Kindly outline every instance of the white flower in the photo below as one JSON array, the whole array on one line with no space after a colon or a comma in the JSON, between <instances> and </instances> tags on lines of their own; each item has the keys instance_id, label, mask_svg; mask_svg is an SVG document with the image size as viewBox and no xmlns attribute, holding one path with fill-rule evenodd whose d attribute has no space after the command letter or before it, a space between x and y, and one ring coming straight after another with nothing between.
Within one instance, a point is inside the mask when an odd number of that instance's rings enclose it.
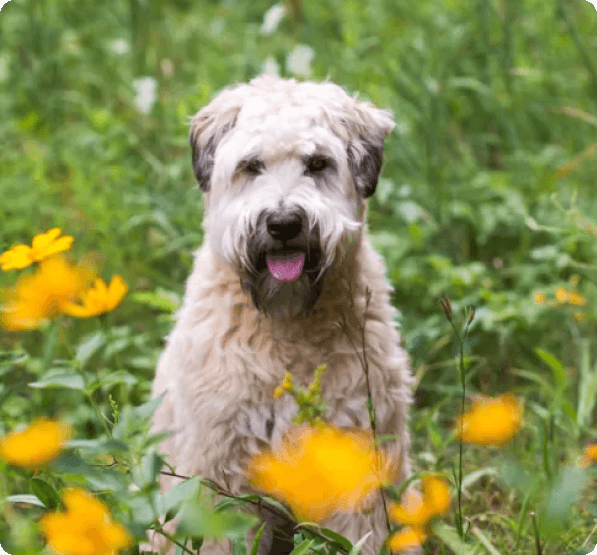
<instances>
[{"instance_id":1,"label":"white flower","mask_svg":"<svg viewBox=\"0 0 597 555\"><path fill-rule=\"evenodd\" d=\"M128 42L124 39L116 39L110 43L110 47L112 51L119 55L123 55L129 52L130 46Z\"/></svg>"},{"instance_id":2,"label":"white flower","mask_svg":"<svg viewBox=\"0 0 597 555\"><path fill-rule=\"evenodd\" d=\"M133 85L136 91L136 95L134 101L135 106L140 113L145 115L149 114L157 98L157 81L152 77L148 76L133 80Z\"/></svg>"},{"instance_id":3,"label":"white flower","mask_svg":"<svg viewBox=\"0 0 597 555\"><path fill-rule=\"evenodd\" d=\"M261 73L269 75L279 75L279 65L274 58L270 56L264 62L261 67Z\"/></svg>"},{"instance_id":4,"label":"white flower","mask_svg":"<svg viewBox=\"0 0 597 555\"><path fill-rule=\"evenodd\" d=\"M278 3L273 6L265 13L262 25L260 29L261 34L266 35L270 35L275 32L279 24L283 18L286 14L287 10L285 5Z\"/></svg>"},{"instance_id":5,"label":"white flower","mask_svg":"<svg viewBox=\"0 0 597 555\"><path fill-rule=\"evenodd\" d=\"M311 47L304 45L297 45L291 53L287 56L286 65L287 70L296 75L307 77L311 74L311 69L310 64L315 55L314 51Z\"/></svg>"}]
</instances>

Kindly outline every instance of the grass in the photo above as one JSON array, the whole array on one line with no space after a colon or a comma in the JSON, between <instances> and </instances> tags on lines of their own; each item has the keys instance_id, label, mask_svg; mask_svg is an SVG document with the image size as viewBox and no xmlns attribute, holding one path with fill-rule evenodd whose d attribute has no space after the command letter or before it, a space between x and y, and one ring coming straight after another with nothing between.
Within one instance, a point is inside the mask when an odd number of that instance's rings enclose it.
<instances>
[{"instance_id":1,"label":"grass","mask_svg":"<svg viewBox=\"0 0 597 555\"><path fill-rule=\"evenodd\" d=\"M21 334L0 332L0 435L39 416L62 417L76 427L76 438L102 442L109 436L86 394L115 425L112 441L126 440L130 450L113 456L128 473L121 479L111 469L84 468L85 483L106 496L127 522L143 523L142 498L122 493L133 475L152 461L146 441L135 429L133 408L147 400L155 363L190 269L193 249L201 242L202 200L191 171L187 119L222 87L256 76L268 57L276 61L283 76L292 76L286 60L297 44L313 48L312 78L328 78L394 112L398 127L386 143L384 174L369 207L371 239L386 260L404 339L418 382L412 420L414 469L418 472L441 471L451 474L458 457L458 445L449 441L461 402L457 342L438 302L447 295L457 316L473 305L477 308L464 348L467 399L511 391L525 400L525 425L512 444L500 450L472 447L464 449L462 509L468 539L487 553L538 553L531 512L536 512L543 554L586 553L596 544L597 492L592 483L575 495L574 467L585 443L595 440L593 383L597 367L597 196L595 189L597 131L595 10L588 2L567 0L508 2L501 0L459 0L452 2L298 1L273 35L263 36L259 29L270 2L116 0L108 5L89 1L11 0L0 12L0 134L3 143L0 181L0 251L57 225L75 237L73 257L91 256L105 279L120 272L132 291L119 310L99 320L65 322L54 329ZM135 109L134 79L151 75L158 84L158 99L148 116ZM0 511L0 540L4 547L10 529L28 530L32 512L18 506L9 513ZM40 492L28 476L6 466L4 495ZM30 387L29 383L76 372L86 375L84 388ZM575 289L588 301L582 306L555 302L558 288ZM427 553L450 553L445 535L426 543ZM67 478L49 473L43 480L57 491ZM73 453L67 461L74 476L82 462ZM0 286L13 283L14 274L0 274ZM566 527L547 525L555 514ZM534 301L537 292L546 295L543 305ZM152 483L149 472L139 483Z\"/></svg>"}]
</instances>

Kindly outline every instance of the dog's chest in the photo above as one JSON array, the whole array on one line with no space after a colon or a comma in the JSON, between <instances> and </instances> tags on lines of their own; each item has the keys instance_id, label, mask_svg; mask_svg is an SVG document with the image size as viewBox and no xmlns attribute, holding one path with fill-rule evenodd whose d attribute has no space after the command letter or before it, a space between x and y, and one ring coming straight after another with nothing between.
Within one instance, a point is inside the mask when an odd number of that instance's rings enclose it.
<instances>
[{"instance_id":1,"label":"dog's chest","mask_svg":"<svg viewBox=\"0 0 597 555\"><path fill-rule=\"evenodd\" d=\"M294 420L298 411L297 404L289 393L280 399L263 399L259 402L248 402L239 410L236 426L236 431L241 439L246 440L248 455L266 448L277 449L286 433L295 426ZM345 395L349 392L336 390L332 384L323 382L324 398L327 407L326 420L331 424L339 428L359 428L366 429L370 428L365 391L354 391L349 395Z\"/></svg>"}]
</instances>

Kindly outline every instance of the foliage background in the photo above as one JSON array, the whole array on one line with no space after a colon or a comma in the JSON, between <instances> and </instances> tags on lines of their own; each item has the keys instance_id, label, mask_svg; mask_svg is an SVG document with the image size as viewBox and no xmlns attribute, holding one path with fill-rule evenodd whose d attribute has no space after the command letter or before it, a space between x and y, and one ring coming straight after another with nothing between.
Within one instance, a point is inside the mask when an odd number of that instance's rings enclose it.
<instances>
[{"instance_id":1,"label":"foliage background","mask_svg":"<svg viewBox=\"0 0 597 555\"><path fill-rule=\"evenodd\" d=\"M594 175L597 168L597 13L584 0L468 0L408 2L404 0L293 0L275 33L265 35L260 28L272 1L210 0L114 0L108 4L85 0L11 0L0 12L0 200L0 251L57 225L75 237L74 254L92 256L106 277L121 272L133 293L101 330L95 321L64 324L57 345L65 364L55 360L49 374L69 372L69 344L102 384L92 395L107 412L110 395L117 406L136 405L147 399L155 364L190 269L193 249L201 242L202 199L191 170L187 121L222 87L252 78L274 60L282 76L293 77L289 56L300 44L312 48L311 79L329 79L394 112L398 127L387 141L383 177L369 205L371 238L386 259L404 338L417 378L413 457L416 469L451 469L456 451L446 443L458 410L455 342L437 300L444 294L451 298L455 312L471 304L477 308L467 347L470 393L496 394L512 390L525 397L528 416L523 438L510 455L521 464L541 467L550 477L545 452L557 463L573 460L592 435L594 401L578 416L582 394L597 368L596 314L597 194ZM88 403L81 403L78 391L27 387L44 372L41 333L15 334L0 332L0 434L41 415L64 418L76 426L81 438L99 435L102 427ZM465 500L472 526L484 530L500 553L529 552L535 542L526 507L517 496L495 482L493 453L472 449L467 459L468 471L478 471L470 481ZM591 487L564 531L549 539L546 553L580 552L596 543L596 491ZM157 82L157 100L147 115L136 109L134 80L147 75ZM571 277L587 305L550 304L558 287L570 288ZM536 347L554 354L551 366L537 356ZM0 286L12 283L12 275L1 275ZM9 493L28 487L16 480ZM534 302L539 292L546 294L547 303ZM439 544L430 543L427 550L439 554Z\"/></svg>"}]
</instances>

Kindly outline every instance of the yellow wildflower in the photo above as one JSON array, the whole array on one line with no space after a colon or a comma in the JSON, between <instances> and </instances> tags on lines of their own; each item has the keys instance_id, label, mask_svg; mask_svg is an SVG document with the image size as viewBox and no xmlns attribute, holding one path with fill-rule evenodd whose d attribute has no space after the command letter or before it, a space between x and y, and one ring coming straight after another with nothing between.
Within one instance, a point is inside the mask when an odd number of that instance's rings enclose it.
<instances>
[{"instance_id":1,"label":"yellow wildflower","mask_svg":"<svg viewBox=\"0 0 597 555\"><path fill-rule=\"evenodd\" d=\"M541 292L540 292L535 295L535 303L540 304L544 304L546 299L545 296L545 294Z\"/></svg>"},{"instance_id":2,"label":"yellow wildflower","mask_svg":"<svg viewBox=\"0 0 597 555\"><path fill-rule=\"evenodd\" d=\"M57 316L65 306L79 296L85 288L91 276L91 268L75 267L60 257L52 257L42 261L36 271L32 274L22 276L18 281L15 287L5 292L6 301L0 310L0 322L5 328L15 331L37 328L46 321Z\"/></svg>"},{"instance_id":3,"label":"yellow wildflower","mask_svg":"<svg viewBox=\"0 0 597 555\"><path fill-rule=\"evenodd\" d=\"M578 285L579 281L580 278L579 278L578 274L573 274L575 275L572 275L569 281L572 286L575 287Z\"/></svg>"},{"instance_id":4,"label":"yellow wildflower","mask_svg":"<svg viewBox=\"0 0 597 555\"><path fill-rule=\"evenodd\" d=\"M393 505L390 509L390 515L397 522L415 528L423 528L430 520L447 512L450 504L449 488L446 482L440 478L435 476L427 476L422 479L422 486L423 494L413 491L408 491L400 505Z\"/></svg>"},{"instance_id":5,"label":"yellow wildflower","mask_svg":"<svg viewBox=\"0 0 597 555\"><path fill-rule=\"evenodd\" d=\"M0 458L9 464L34 470L51 461L61 452L64 447L65 442L71 438L71 428L66 424L45 419L40 419L23 430L10 433L0 440Z\"/></svg>"},{"instance_id":6,"label":"yellow wildflower","mask_svg":"<svg viewBox=\"0 0 597 555\"><path fill-rule=\"evenodd\" d=\"M102 278L96 278L93 285L90 289L83 291L80 296L81 304L70 302L65 304L61 309L64 314L81 318L92 317L100 315L111 311L119 305L128 290L127 286L121 276L115 275L112 279L108 288Z\"/></svg>"},{"instance_id":7,"label":"yellow wildflower","mask_svg":"<svg viewBox=\"0 0 597 555\"><path fill-rule=\"evenodd\" d=\"M569 303L578 306L582 306L586 305L587 301L587 299L581 295L576 291L571 291L569 294Z\"/></svg>"},{"instance_id":8,"label":"yellow wildflower","mask_svg":"<svg viewBox=\"0 0 597 555\"><path fill-rule=\"evenodd\" d=\"M591 444L584 447L583 455L578 464L582 467L587 467L594 463L597 459L597 444Z\"/></svg>"},{"instance_id":9,"label":"yellow wildflower","mask_svg":"<svg viewBox=\"0 0 597 555\"><path fill-rule=\"evenodd\" d=\"M569 295L567 290L562 287L558 287L556 290L556 299L559 304L563 304L567 302L569 298Z\"/></svg>"},{"instance_id":10,"label":"yellow wildflower","mask_svg":"<svg viewBox=\"0 0 597 555\"><path fill-rule=\"evenodd\" d=\"M589 460L593 461L597 460L597 444L592 444L587 446L586 446L584 450L584 456L588 458Z\"/></svg>"},{"instance_id":11,"label":"yellow wildflower","mask_svg":"<svg viewBox=\"0 0 597 555\"><path fill-rule=\"evenodd\" d=\"M286 373L283 380L282 386L281 386L284 391L290 392L292 389L293 384L292 375L290 372L286 372Z\"/></svg>"},{"instance_id":12,"label":"yellow wildflower","mask_svg":"<svg viewBox=\"0 0 597 555\"><path fill-rule=\"evenodd\" d=\"M119 551L128 548L132 543L132 539L124 527L120 524L112 521L108 507L100 500L80 489L67 489L63 495L63 501L66 508L66 512L57 511L46 514L40 521L40 530L47 539L49 546L60 555L115 555Z\"/></svg>"},{"instance_id":13,"label":"yellow wildflower","mask_svg":"<svg viewBox=\"0 0 597 555\"><path fill-rule=\"evenodd\" d=\"M457 436L462 442L484 445L500 445L512 439L521 426L522 415L523 411L520 403L513 395L504 395L496 398L482 397L474 401L472 409L460 418L456 430Z\"/></svg>"},{"instance_id":14,"label":"yellow wildflower","mask_svg":"<svg viewBox=\"0 0 597 555\"><path fill-rule=\"evenodd\" d=\"M273 395L275 399L280 399L284 394L284 390L280 387L276 387Z\"/></svg>"},{"instance_id":15,"label":"yellow wildflower","mask_svg":"<svg viewBox=\"0 0 597 555\"><path fill-rule=\"evenodd\" d=\"M391 551L398 552L407 550L421 545L427 538L427 537L423 530L418 528L406 527L392 535L388 541L388 545Z\"/></svg>"},{"instance_id":16,"label":"yellow wildflower","mask_svg":"<svg viewBox=\"0 0 597 555\"><path fill-rule=\"evenodd\" d=\"M296 430L286 438L280 450L275 453L267 452L253 458L248 465L248 479L258 488L279 498L288 504L300 520L323 521L335 512L358 510L370 494L392 479L389 460L383 452L375 450L371 433L359 431L341 431L329 426L321 427Z\"/></svg>"},{"instance_id":17,"label":"yellow wildflower","mask_svg":"<svg viewBox=\"0 0 597 555\"><path fill-rule=\"evenodd\" d=\"M0 265L3 271L8 271L14 269L22 269L31 265L48 257L67 250L71 248L73 240L73 236L67 236L59 237L63 231L59 228L54 228L43 234L36 235L32 242L32 247L23 244L17 245L0 255Z\"/></svg>"}]
</instances>

